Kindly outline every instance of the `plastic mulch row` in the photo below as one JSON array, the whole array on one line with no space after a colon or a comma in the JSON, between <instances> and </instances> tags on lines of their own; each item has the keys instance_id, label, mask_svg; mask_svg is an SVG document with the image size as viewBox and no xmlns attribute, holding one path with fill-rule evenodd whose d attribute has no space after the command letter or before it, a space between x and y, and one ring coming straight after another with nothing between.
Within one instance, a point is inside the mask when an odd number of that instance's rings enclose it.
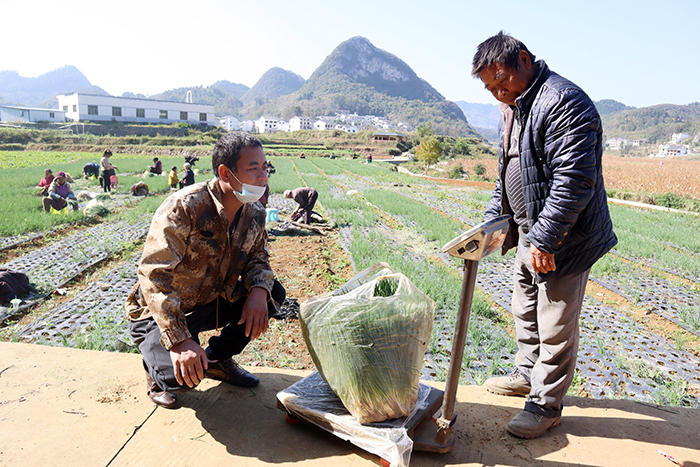
<instances>
[{"instance_id":1,"label":"plastic mulch row","mask_svg":"<svg viewBox=\"0 0 700 467\"><path fill-rule=\"evenodd\" d=\"M636 301L629 292L624 291L625 286L623 282L633 285L632 293L638 294L638 301L651 311L665 318L700 338L700 329L694 327L682 320L681 309L691 310L697 314L700 304L697 293L684 283L672 282L666 279L651 276L645 277L626 277L624 281L619 277L594 278L594 281L632 302Z\"/></svg>"},{"instance_id":2,"label":"plastic mulch row","mask_svg":"<svg viewBox=\"0 0 700 467\"><path fill-rule=\"evenodd\" d=\"M123 249L125 245L146 236L149 225L147 221L143 220L132 224L126 222L104 223L82 231L2 265L8 269L28 274L31 284L38 290L23 297L24 301L16 311L12 307L0 306L0 322L33 305L89 267L105 259L115 252Z\"/></svg>"},{"instance_id":3,"label":"plastic mulch row","mask_svg":"<svg viewBox=\"0 0 700 467\"><path fill-rule=\"evenodd\" d=\"M87 332L99 320L105 320L112 323L124 317L124 301L137 279L136 273L141 252L133 256L125 263L113 269L107 274L84 289L72 299L60 305L47 314L36 320L18 332L17 336L23 341L52 345L61 345L77 333Z\"/></svg>"}]
</instances>

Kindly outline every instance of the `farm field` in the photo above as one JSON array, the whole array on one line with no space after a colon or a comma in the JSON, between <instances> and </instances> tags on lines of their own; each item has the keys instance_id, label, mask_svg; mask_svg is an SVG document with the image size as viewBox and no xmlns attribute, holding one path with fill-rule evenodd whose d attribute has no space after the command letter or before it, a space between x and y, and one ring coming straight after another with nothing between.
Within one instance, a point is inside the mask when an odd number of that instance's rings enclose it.
<instances>
[{"instance_id":1,"label":"farm field","mask_svg":"<svg viewBox=\"0 0 700 467\"><path fill-rule=\"evenodd\" d=\"M436 302L436 318L422 377L444 381L462 281L457 262L438 254L439 247L467 228L479 222L490 193L488 189L424 179L388 170L383 164L321 158L295 159L278 157L273 160L277 170L270 180L272 206L279 209L282 222L296 206L279 193L305 184L319 190L320 211L326 219L327 236L320 236L276 222L269 223L273 267L292 298L298 302L341 286L354 273L382 260L406 275ZM610 206L620 244L593 268L581 321L581 338L578 370L571 393L598 398L628 398L652 404L700 407L700 238L700 221L697 216ZM2 339L120 351L134 351L126 335L122 306L124 297L134 280L144 225L161 200L161 194L136 201L125 193L126 183L114 201L124 200L114 214L89 224L66 218L73 229L36 222L26 227L0 225L0 264L29 271L30 278L43 284L43 296L16 315L8 314L1 325ZM495 254L481 261L462 373L462 384L481 384L489 375L509 373L515 353L509 309L512 253L505 257ZM296 320L278 320L264 337L250 344L241 357L244 364L307 369L312 365ZM15 185L18 193L40 205L31 193L42 165L21 164L18 168L2 168L0 186ZM49 259L52 247L76 264L69 272L37 267L32 255ZM113 163L139 172L151 162L149 157L120 160L115 156ZM65 229L34 238L30 235L53 228ZM101 237L103 241L79 240L79 234ZM155 186L166 181L153 176L145 181ZM206 168L210 161L203 158L196 167ZM0 191L0 210L8 197ZM118 236L126 229L137 238ZM80 263L81 256L101 259ZM163 166L181 165L175 158ZM71 163L82 168L83 159ZM615 174L605 174L608 184ZM203 173L198 182L211 177Z\"/></svg>"},{"instance_id":2,"label":"farm field","mask_svg":"<svg viewBox=\"0 0 700 467\"><path fill-rule=\"evenodd\" d=\"M642 192L662 194L668 193L700 200L700 160L691 160L683 158L670 158L626 157L603 155L603 170L607 189L624 190L632 192ZM474 166L478 163L482 163L486 169L485 176L493 181L497 176L497 160L493 159L486 160L472 160L464 161L462 165L468 173L473 173Z\"/></svg>"}]
</instances>

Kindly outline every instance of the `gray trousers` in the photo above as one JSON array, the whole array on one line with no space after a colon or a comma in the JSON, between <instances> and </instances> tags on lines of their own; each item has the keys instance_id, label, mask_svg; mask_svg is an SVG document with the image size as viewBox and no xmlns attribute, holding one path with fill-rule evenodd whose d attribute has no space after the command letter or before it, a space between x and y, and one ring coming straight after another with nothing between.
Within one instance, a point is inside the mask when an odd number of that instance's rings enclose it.
<instances>
[{"instance_id":1,"label":"gray trousers","mask_svg":"<svg viewBox=\"0 0 700 467\"><path fill-rule=\"evenodd\" d=\"M562 400L572 382L576 365L579 340L579 318L590 268L584 272L555 278L539 284L535 283L535 274L530 259L530 244L522 234L515 258L514 289L512 303L512 312L515 318L516 336L518 350L514 364L530 382L532 388L525 405L525 410L549 417L560 416L563 405Z\"/></svg>"}]
</instances>

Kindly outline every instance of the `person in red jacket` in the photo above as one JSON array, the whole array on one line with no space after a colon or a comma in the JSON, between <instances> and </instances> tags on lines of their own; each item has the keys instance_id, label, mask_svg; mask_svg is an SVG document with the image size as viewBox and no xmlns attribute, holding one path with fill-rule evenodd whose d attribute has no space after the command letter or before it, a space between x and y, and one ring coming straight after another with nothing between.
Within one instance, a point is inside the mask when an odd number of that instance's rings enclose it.
<instances>
[{"instance_id":1,"label":"person in red jacket","mask_svg":"<svg viewBox=\"0 0 700 467\"><path fill-rule=\"evenodd\" d=\"M37 187L42 187L43 189L40 196L47 196L49 187L54 179L55 178L50 168L46 168L44 171L44 176L39 183Z\"/></svg>"}]
</instances>

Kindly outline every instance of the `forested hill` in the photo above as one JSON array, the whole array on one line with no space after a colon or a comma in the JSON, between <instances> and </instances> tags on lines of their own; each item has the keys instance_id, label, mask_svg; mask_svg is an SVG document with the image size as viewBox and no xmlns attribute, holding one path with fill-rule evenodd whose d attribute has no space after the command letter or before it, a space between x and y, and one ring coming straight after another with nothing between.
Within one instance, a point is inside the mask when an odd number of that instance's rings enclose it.
<instances>
[{"instance_id":1,"label":"forested hill","mask_svg":"<svg viewBox=\"0 0 700 467\"><path fill-rule=\"evenodd\" d=\"M34 107L43 101L54 97L58 94L70 92L76 89L87 87L91 85L88 79L74 66L68 65L36 77L30 78L21 76L15 71L0 71L0 95L3 101L20 105Z\"/></svg>"},{"instance_id":2,"label":"forested hill","mask_svg":"<svg viewBox=\"0 0 700 467\"><path fill-rule=\"evenodd\" d=\"M290 94L300 89L304 84L305 80L300 76L290 71L278 67L274 67L266 72L257 82L257 83L244 94L240 100L247 104L254 103L261 104L270 99Z\"/></svg>"},{"instance_id":3,"label":"forested hill","mask_svg":"<svg viewBox=\"0 0 700 467\"><path fill-rule=\"evenodd\" d=\"M665 104L641 108L627 108L627 109L605 114L601 112L606 138L617 137L623 137L629 139L645 138L651 143L660 143L669 141L672 134L677 133L686 133L693 137L700 132L700 102L686 105Z\"/></svg>"},{"instance_id":4,"label":"forested hill","mask_svg":"<svg viewBox=\"0 0 700 467\"><path fill-rule=\"evenodd\" d=\"M373 115L385 117L394 122L406 122L415 127L422 123L430 122L434 130L440 134L456 136L478 136L469 125L460 108L453 102L448 101L428 83L422 79L404 62L394 55L377 48L364 37L354 37L340 44L314 72L301 89L290 95L282 97L251 110L249 118L261 115L278 115L286 119L296 114L315 115L333 115L336 111L344 110L363 115Z\"/></svg>"}]
</instances>

